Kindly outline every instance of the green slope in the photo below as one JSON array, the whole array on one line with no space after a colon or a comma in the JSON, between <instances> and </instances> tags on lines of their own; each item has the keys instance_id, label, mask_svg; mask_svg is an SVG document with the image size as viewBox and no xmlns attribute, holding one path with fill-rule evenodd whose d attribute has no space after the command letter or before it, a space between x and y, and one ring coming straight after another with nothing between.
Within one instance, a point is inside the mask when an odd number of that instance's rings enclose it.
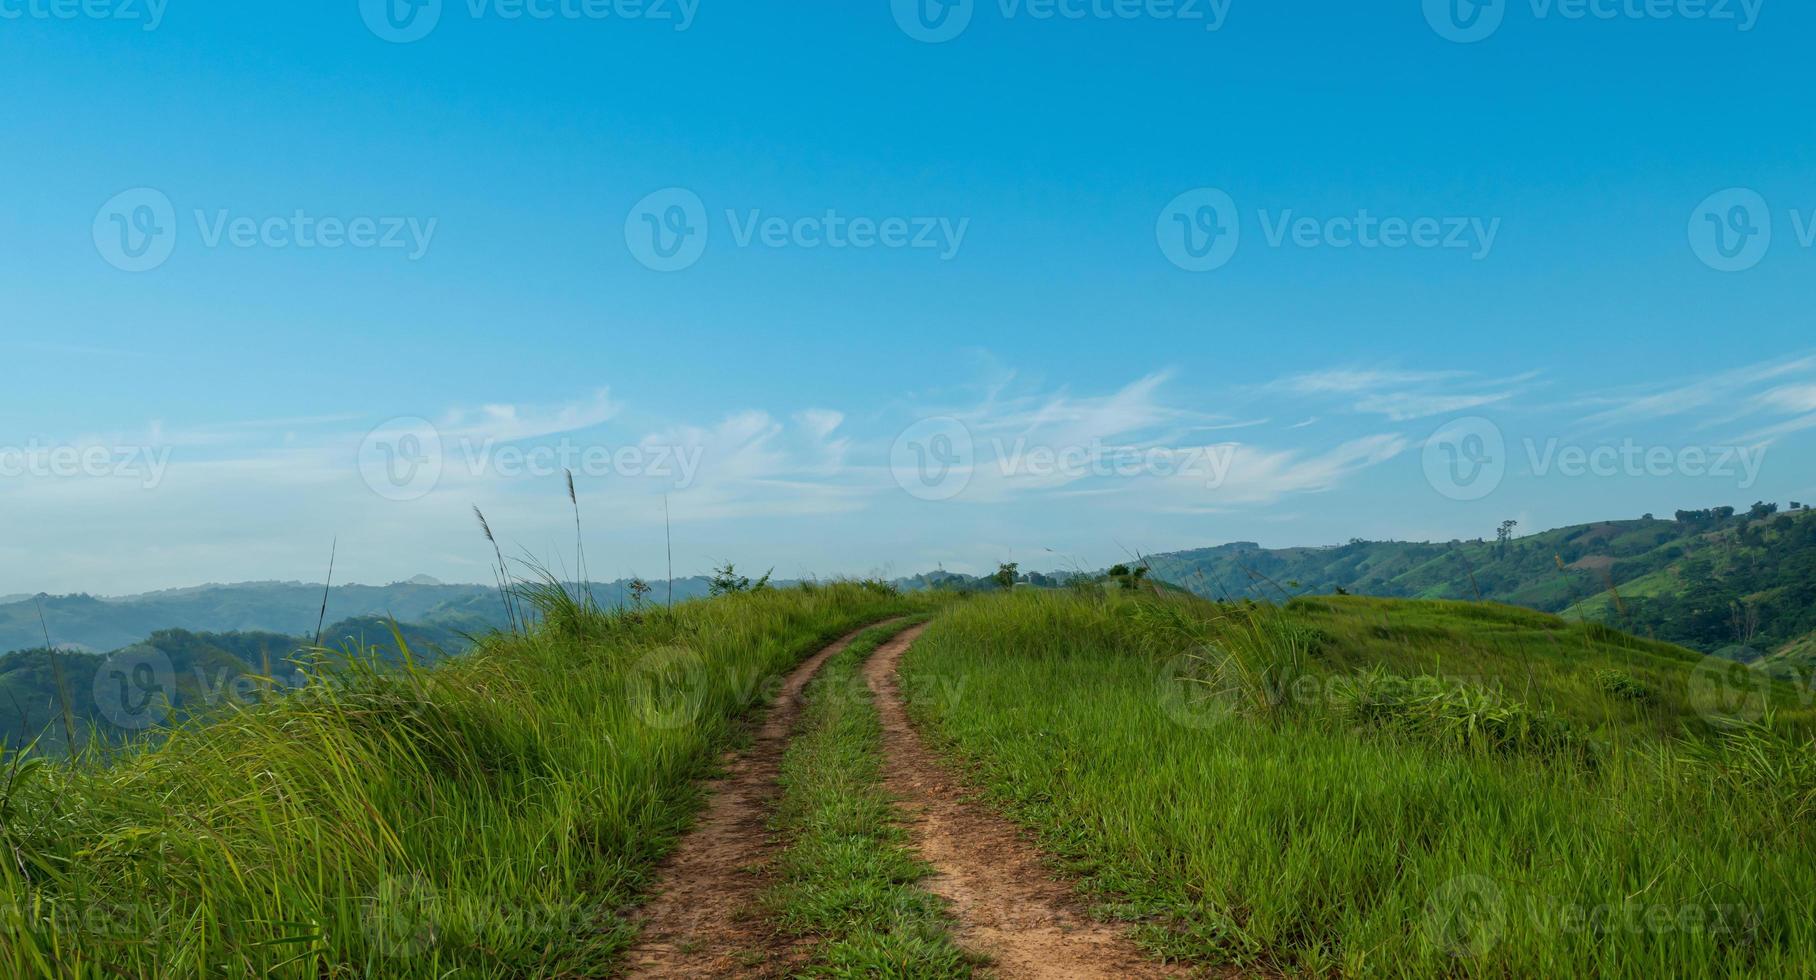
<instances>
[{"instance_id":1,"label":"green slope","mask_svg":"<svg viewBox=\"0 0 1816 980\"><path fill-rule=\"evenodd\" d=\"M1777 513L1763 507L1750 514L1727 510L1682 512L1673 520L1612 521L1554 529L1504 542L1482 540L1429 543L1356 541L1335 547L1264 549L1246 542L1152 557L1155 575L1209 598L1283 599L1290 596L1343 593L1402 598L1493 600L1561 614L1570 619L1604 623L1706 652L1726 652L1750 660L1816 631L1816 512Z\"/></svg>"},{"instance_id":2,"label":"green slope","mask_svg":"<svg viewBox=\"0 0 1816 980\"><path fill-rule=\"evenodd\" d=\"M1102 913L1129 921L1156 951L1236 975L1391 977L1779 977L1816 975L1816 931L1807 909L1816 881L1816 766L1807 693L1731 663L1714 679L1702 654L1499 604L1333 597L1268 607L1074 591L1004 593L957 604L935 622L901 665L910 689L954 694L915 699L910 711L980 790L1046 848Z\"/></svg>"}]
</instances>

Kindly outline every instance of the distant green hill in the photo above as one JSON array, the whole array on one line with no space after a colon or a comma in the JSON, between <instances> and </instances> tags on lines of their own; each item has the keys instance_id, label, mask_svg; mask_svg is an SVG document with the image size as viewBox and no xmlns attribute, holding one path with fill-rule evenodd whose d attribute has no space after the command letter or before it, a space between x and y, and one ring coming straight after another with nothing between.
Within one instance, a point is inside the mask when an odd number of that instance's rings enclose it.
<instances>
[{"instance_id":1,"label":"distant green hill","mask_svg":"<svg viewBox=\"0 0 1816 980\"><path fill-rule=\"evenodd\" d=\"M54 656L42 648L0 655L0 738L11 749L36 741L45 754L65 754L69 748L56 674L60 668L69 708L69 730L78 746L91 741L120 742L203 709L259 699L270 686L288 688L300 682L300 669L314 658L303 651L314 639L269 632L210 633L169 628L107 654L60 651ZM333 624L323 631L322 645L331 650L367 652L392 663L402 658L390 621L379 617L356 617ZM445 624L398 624L412 658L423 664L466 651L472 645L467 634Z\"/></svg>"},{"instance_id":2,"label":"distant green hill","mask_svg":"<svg viewBox=\"0 0 1816 980\"><path fill-rule=\"evenodd\" d=\"M1354 541L1342 546L1266 550L1246 542L1151 557L1155 576L1207 597L1273 599L1312 594L1350 594L1400 598L1493 600L1614 626L1709 653L1724 653L1746 660L1789 655L1811 660L1816 642L1816 511L1779 512L1770 504L1744 513L1729 508L1679 513L1669 520L1649 518L1572 526L1509 539L1427 543Z\"/></svg>"}]
</instances>

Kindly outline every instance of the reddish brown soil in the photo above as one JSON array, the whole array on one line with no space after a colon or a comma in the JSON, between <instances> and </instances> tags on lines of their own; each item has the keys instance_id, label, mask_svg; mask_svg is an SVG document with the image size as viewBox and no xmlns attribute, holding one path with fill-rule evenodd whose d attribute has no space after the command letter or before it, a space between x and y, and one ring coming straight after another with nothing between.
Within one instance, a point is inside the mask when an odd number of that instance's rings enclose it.
<instances>
[{"instance_id":1,"label":"reddish brown soil","mask_svg":"<svg viewBox=\"0 0 1816 980\"><path fill-rule=\"evenodd\" d=\"M768 865L777 850L766 822L779 791L777 781L786 744L801 710L801 693L822 664L853 641L858 630L813 655L788 674L777 698L746 751L727 762L726 772L709 786L709 804L659 871L659 890L640 913L641 939L625 956L629 976L641 978L780 977L807 955L805 946L766 927L754 906L767 882Z\"/></svg>"}]
</instances>

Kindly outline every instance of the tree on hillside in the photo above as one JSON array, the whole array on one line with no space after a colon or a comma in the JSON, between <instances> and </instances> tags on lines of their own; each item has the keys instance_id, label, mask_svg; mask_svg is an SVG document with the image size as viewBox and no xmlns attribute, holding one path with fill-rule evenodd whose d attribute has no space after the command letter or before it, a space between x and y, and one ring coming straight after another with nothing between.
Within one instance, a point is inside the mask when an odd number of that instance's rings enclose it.
<instances>
[{"instance_id":1,"label":"tree on hillside","mask_svg":"<svg viewBox=\"0 0 1816 980\"><path fill-rule=\"evenodd\" d=\"M993 577L998 585L1006 589L1012 589L1018 578L1018 562L1001 563L998 570Z\"/></svg>"},{"instance_id":2,"label":"tree on hillside","mask_svg":"<svg viewBox=\"0 0 1816 980\"><path fill-rule=\"evenodd\" d=\"M653 590L649 584L640 578L633 578L625 587L634 609L640 609L649 595Z\"/></svg>"},{"instance_id":3,"label":"tree on hillside","mask_svg":"<svg viewBox=\"0 0 1816 980\"><path fill-rule=\"evenodd\" d=\"M709 582L709 591L712 596L716 596L762 590L767 588L773 569L766 572L754 582L746 576L737 575L734 563L727 562L724 566L713 569L713 578Z\"/></svg>"},{"instance_id":4,"label":"tree on hillside","mask_svg":"<svg viewBox=\"0 0 1816 980\"><path fill-rule=\"evenodd\" d=\"M1108 573L1111 579L1126 590L1135 590L1146 577L1149 571L1148 567L1142 566L1132 568L1126 565L1119 564L1112 567Z\"/></svg>"},{"instance_id":5,"label":"tree on hillside","mask_svg":"<svg viewBox=\"0 0 1816 980\"><path fill-rule=\"evenodd\" d=\"M1512 538L1513 534L1519 523L1517 520L1507 520L1502 522L1497 531L1497 541L1500 558L1506 558L1509 544Z\"/></svg>"}]
</instances>

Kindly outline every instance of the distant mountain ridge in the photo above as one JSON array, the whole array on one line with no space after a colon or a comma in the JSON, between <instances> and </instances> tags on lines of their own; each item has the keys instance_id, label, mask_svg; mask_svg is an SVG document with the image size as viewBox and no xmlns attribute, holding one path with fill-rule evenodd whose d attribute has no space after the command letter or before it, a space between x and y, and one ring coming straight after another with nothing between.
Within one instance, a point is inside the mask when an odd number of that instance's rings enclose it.
<instances>
[{"instance_id":1,"label":"distant mountain ridge","mask_svg":"<svg viewBox=\"0 0 1816 980\"><path fill-rule=\"evenodd\" d=\"M1764 502L1745 512L1732 508L1680 512L1671 519L1646 518L1568 526L1525 536L1442 543L1353 541L1346 545L1274 549L1243 542L1149 557L1155 577L1210 598L1278 600L1291 595L1346 593L1384 597L1498 601L1592 621L1711 653L1752 661L1777 653L1816 650L1816 512L1806 508L1786 512Z\"/></svg>"},{"instance_id":2,"label":"distant mountain ridge","mask_svg":"<svg viewBox=\"0 0 1816 980\"><path fill-rule=\"evenodd\" d=\"M61 651L54 658L43 648L17 651L0 656L0 738L9 749L36 742L40 750L52 755L65 753L71 740L84 745L94 732L102 742L120 742L151 728L176 721L195 710L257 701L269 687L288 688L300 682L299 670L315 656L305 651L315 637L259 631L214 633L165 628L107 654ZM356 617L325 626L321 640L324 648L373 655L388 662L401 662L407 652L411 660L423 666L471 647L466 634L445 626L395 623L378 617Z\"/></svg>"},{"instance_id":3,"label":"distant mountain ridge","mask_svg":"<svg viewBox=\"0 0 1816 980\"><path fill-rule=\"evenodd\" d=\"M60 649L101 652L122 648L168 628L212 633L267 632L288 635L311 635L322 615L323 585L293 581L265 581L233 584L206 584L117 597L101 597L84 594L41 597L45 622L39 623L39 602L31 595L0 603L0 652L44 647L47 626L52 644ZM504 624L503 608L494 585L443 584L425 575L407 581L378 586L346 583L329 589L327 621L361 617L383 617L414 624L433 624L480 632ZM629 603L628 580L593 584L594 599L607 607ZM677 601L706 594L709 580L696 576L674 581L674 594ZM653 599L666 600L666 582L657 581Z\"/></svg>"},{"instance_id":4,"label":"distant mountain ridge","mask_svg":"<svg viewBox=\"0 0 1816 980\"><path fill-rule=\"evenodd\" d=\"M1154 578L1209 598L1275 600L1298 595L1347 593L1385 597L1497 601L1593 621L1738 660L1816 664L1816 512L1804 506L1790 512L1762 502L1746 512L1726 507L1564 527L1524 536L1438 543L1354 540L1344 545L1271 549L1247 541L1149 556ZM109 599L85 594L41 598L51 641L58 649L98 652L120 650L166 629L205 633L263 632L292 637L312 635L321 614L322 586L294 580L189 586ZM426 628L481 634L506 622L495 586L443 583L424 575L408 580L380 586L345 584L329 589L327 620L390 619ZM27 595L0 602L0 652L44 647L37 600ZM893 580L901 588L992 588L991 578L936 571ZM629 605L631 579L592 585L594 600L607 607ZM708 595L710 579L692 575L672 583L675 600ZM1034 585L1058 585L1072 575L1024 573L1021 580ZM668 584L657 579L651 600L666 601Z\"/></svg>"}]
</instances>

